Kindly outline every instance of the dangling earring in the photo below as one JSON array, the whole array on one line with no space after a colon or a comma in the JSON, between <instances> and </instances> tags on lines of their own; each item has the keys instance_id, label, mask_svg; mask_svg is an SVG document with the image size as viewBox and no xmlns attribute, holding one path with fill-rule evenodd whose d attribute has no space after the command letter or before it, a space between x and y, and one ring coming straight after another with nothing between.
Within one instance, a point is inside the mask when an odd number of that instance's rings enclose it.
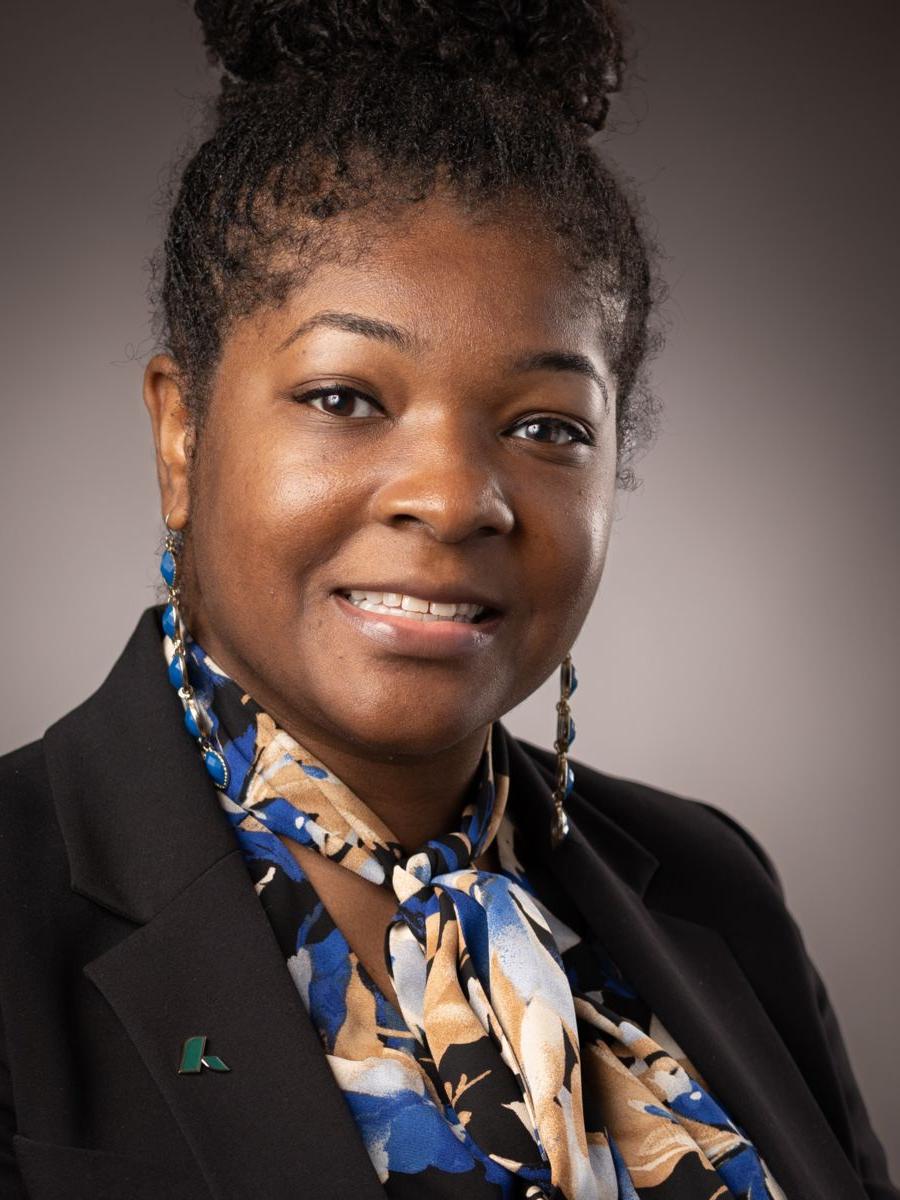
<instances>
[{"instance_id":1,"label":"dangling earring","mask_svg":"<svg viewBox=\"0 0 900 1200\"><path fill-rule=\"evenodd\" d=\"M569 822L564 806L573 788L574 782L574 773L568 761L568 750L575 736L575 727L568 702L577 687L577 677L570 652L565 658L560 669L560 697L556 705L557 717L557 734L554 746L557 755L556 774L556 784L553 793L555 811L551 833L551 844L554 849L560 845L569 832Z\"/></svg>"},{"instance_id":2,"label":"dangling earring","mask_svg":"<svg viewBox=\"0 0 900 1200\"><path fill-rule=\"evenodd\" d=\"M205 767L213 782L221 791L227 789L229 778L229 768L222 752L213 742L214 735L209 717L198 701L189 679L186 648L186 629L180 609L181 592L179 579L180 569L179 558L182 546L182 534L169 528L169 514L165 516L166 539L159 569L167 588L168 602L162 618L163 631L172 641L172 652L168 675L169 681L176 689L184 707L184 724L191 736L197 740Z\"/></svg>"}]
</instances>

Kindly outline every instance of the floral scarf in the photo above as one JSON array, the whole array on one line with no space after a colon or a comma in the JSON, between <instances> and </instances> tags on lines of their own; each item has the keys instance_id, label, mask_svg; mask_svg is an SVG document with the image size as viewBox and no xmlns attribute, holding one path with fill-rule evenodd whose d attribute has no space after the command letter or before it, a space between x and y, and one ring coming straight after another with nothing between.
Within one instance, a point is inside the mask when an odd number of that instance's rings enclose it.
<instances>
[{"instance_id":1,"label":"floral scarf","mask_svg":"<svg viewBox=\"0 0 900 1200\"><path fill-rule=\"evenodd\" d=\"M282 729L193 642L188 642L189 675L229 765L228 787L219 796L286 954L288 967L324 1043L324 1049L388 1194L399 1173L435 1179L435 1172L479 1173L481 1190L462 1182L458 1195L550 1200L785 1200L754 1147L711 1095L673 1039L649 1013L642 1025L623 1017L617 998L635 995L613 965L600 977L602 947L576 969L572 951L580 939L541 902L515 853L515 830L507 805L509 786L505 730L492 726L456 830L408 854L366 804ZM319 902L287 844L292 841L317 851L394 895L398 904L385 941L386 960L400 1011L381 993ZM473 863L496 838L502 871L477 870Z\"/></svg>"}]
</instances>

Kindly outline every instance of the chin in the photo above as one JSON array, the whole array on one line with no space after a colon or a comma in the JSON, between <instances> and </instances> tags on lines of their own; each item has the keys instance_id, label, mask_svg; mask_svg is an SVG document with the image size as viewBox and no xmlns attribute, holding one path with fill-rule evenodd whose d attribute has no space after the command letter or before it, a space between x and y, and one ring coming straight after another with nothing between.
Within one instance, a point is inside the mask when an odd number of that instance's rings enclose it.
<instances>
[{"instance_id":1,"label":"chin","mask_svg":"<svg viewBox=\"0 0 900 1200\"><path fill-rule=\"evenodd\" d=\"M386 717L381 707L365 705L340 719L335 713L329 722L330 733L343 744L355 745L372 757L383 760L409 758L434 757L452 748L488 725L493 718L490 713L481 713L465 706L458 706L451 709L436 708L430 711L393 712Z\"/></svg>"}]
</instances>

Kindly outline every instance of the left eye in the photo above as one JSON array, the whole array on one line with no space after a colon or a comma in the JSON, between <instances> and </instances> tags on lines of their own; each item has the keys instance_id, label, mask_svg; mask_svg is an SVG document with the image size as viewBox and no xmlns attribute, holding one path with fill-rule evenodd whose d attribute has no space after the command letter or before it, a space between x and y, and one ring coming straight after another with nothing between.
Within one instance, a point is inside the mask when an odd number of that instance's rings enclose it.
<instances>
[{"instance_id":1,"label":"left eye","mask_svg":"<svg viewBox=\"0 0 900 1200\"><path fill-rule=\"evenodd\" d=\"M511 431L511 435L543 444L564 445L575 443L592 445L592 439L585 429L575 423L556 417L535 417L521 423Z\"/></svg>"},{"instance_id":2,"label":"left eye","mask_svg":"<svg viewBox=\"0 0 900 1200\"><path fill-rule=\"evenodd\" d=\"M353 388L345 387L321 387L296 396L296 401L309 405L330 416L355 418L368 417L377 414L379 410L374 402Z\"/></svg>"}]
</instances>

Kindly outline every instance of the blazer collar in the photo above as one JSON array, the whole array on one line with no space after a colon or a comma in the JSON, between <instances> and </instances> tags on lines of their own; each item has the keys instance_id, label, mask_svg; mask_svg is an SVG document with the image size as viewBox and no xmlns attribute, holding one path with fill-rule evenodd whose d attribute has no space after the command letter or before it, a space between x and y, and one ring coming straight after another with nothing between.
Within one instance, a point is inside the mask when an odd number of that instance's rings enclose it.
<instances>
[{"instance_id":1,"label":"blazer collar","mask_svg":"<svg viewBox=\"0 0 900 1200\"><path fill-rule=\"evenodd\" d=\"M68 854L72 889L116 913L142 924L148 921L219 859L235 850L236 842L191 738L184 732L181 703L168 681L161 643L158 609L148 607L107 679L93 696L46 732L44 743L50 781Z\"/></svg>"},{"instance_id":2,"label":"blazer collar","mask_svg":"<svg viewBox=\"0 0 900 1200\"><path fill-rule=\"evenodd\" d=\"M549 851L551 826L555 813L552 796L555 780L555 756L537 747L519 741L506 732L510 773L510 811L515 823L520 825L534 845L545 849L550 860L554 857ZM596 849L601 861L639 898L644 896L659 867L658 858L596 805L588 802L578 792L577 785L565 805L574 832L580 830ZM614 784L613 778L600 775L601 779Z\"/></svg>"},{"instance_id":3,"label":"blazer collar","mask_svg":"<svg viewBox=\"0 0 900 1200\"><path fill-rule=\"evenodd\" d=\"M614 822L587 823L587 817L598 818L600 811L581 802L571 808L586 825L573 821L570 833L558 849L546 854L550 868L600 942L656 1016L684 1050L701 1079L756 1146L788 1198L814 1196L819 1200L865 1200L865 1192L807 1083L730 945L712 924L686 918L644 898L609 863L622 848L600 842ZM655 869L628 847L626 865L647 884Z\"/></svg>"}]
</instances>

